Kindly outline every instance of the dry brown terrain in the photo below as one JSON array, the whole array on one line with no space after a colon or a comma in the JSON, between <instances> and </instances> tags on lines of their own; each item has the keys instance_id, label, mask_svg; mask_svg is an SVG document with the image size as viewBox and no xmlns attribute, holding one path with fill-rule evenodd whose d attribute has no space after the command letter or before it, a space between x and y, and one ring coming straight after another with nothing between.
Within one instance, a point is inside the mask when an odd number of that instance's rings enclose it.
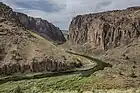
<instances>
[{"instance_id":1,"label":"dry brown terrain","mask_svg":"<svg viewBox=\"0 0 140 93\"><path fill-rule=\"evenodd\" d=\"M19 72L23 73L36 72L45 72L43 71L57 72L69 70L82 66L82 62L84 63L88 62L88 59L82 58L66 53L65 50L57 47L47 40L39 35L35 33L30 30L27 30L26 27L23 26L21 22L15 14L10 7L7 6L2 3L0 3L0 74L4 74L5 75ZM83 61L85 60L86 62Z\"/></svg>"},{"instance_id":2,"label":"dry brown terrain","mask_svg":"<svg viewBox=\"0 0 140 93\"><path fill-rule=\"evenodd\" d=\"M52 91L51 93L55 92L62 93L61 91L68 93L67 91L74 91L74 93L84 93L84 91L96 93L139 93L140 81L140 43L140 7L135 7L129 8L125 10L119 10L100 13L81 15L78 16L73 19L69 28L69 41L62 45L56 45L37 34L33 31L27 27L23 26L23 24L19 18L11 8L7 6L0 2L0 75L2 76L0 79L0 92L5 93L12 93L18 89L23 91L26 93L31 93L34 89L37 93L41 91L41 93ZM67 73L53 77L46 77L41 78L37 74L35 78L31 73L35 74L45 72L63 72L78 69L83 69L77 73L73 73L68 75ZM91 61L95 68L88 70L84 69L91 67ZM23 77L17 76L21 80L17 80L16 81L17 77L11 77L15 75L22 75Z\"/></svg>"},{"instance_id":3,"label":"dry brown terrain","mask_svg":"<svg viewBox=\"0 0 140 93\"><path fill-rule=\"evenodd\" d=\"M110 68L106 68L105 70L94 73L97 75L103 75L104 79L98 82L97 83L98 87L105 88L121 88L134 87L138 87L140 84L140 51L139 53L140 47L140 7L133 7L123 10L117 10L105 12L89 14L81 15L76 16L72 21L69 27L70 39L69 37L70 41L69 42L72 47L68 47L68 49L72 49L78 52L83 54L92 56L97 58L105 62L109 63L114 67ZM66 47L66 45L63 46Z\"/></svg>"}]
</instances>

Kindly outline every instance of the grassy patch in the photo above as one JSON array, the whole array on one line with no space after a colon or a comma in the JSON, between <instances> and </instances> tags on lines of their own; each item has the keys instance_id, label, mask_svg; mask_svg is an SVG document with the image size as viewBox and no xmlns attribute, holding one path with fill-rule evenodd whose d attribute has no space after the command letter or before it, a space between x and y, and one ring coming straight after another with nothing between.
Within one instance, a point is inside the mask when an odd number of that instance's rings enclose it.
<instances>
[{"instance_id":1,"label":"grassy patch","mask_svg":"<svg viewBox=\"0 0 140 93\"><path fill-rule=\"evenodd\" d=\"M94 92L97 93L129 93L127 92L120 92L125 90L117 89L112 89L108 90L99 87L103 85L97 86L96 87L96 83L103 81L103 77L97 76L92 75L88 77L82 77L82 76L78 74L74 74L72 75L66 75L51 77L49 77L37 79L24 80L18 81L10 81L6 83L0 84L0 93L17 93L15 92L20 91L20 93L82 93L82 91L99 91L101 92ZM131 93L136 93L134 92L128 92ZM106 91L111 91L109 92L104 92ZM119 92L114 92L116 91L121 91ZM66 92L61 92L64 91ZM70 91L72 92L67 92ZM135 92L138 93L140 92Z\"/></svg>"},{"instance_id":2,"label":"grassy patch","mask_svg":"<svg viewBox=\"0 0 140 93\"><path fill-rule=\"evenodd\" d=\"M31 93L29 92L33 90L36 91L41 91L39 92L43 93L47 91L52 91L61 90L59 91L67 90L71 91L75 90L78 91L84 88L85 85L87 88L87 84L91 85L93 85L89 83L93 83L94 79L96 82L95 78L92 77L94 76L88 77L81 77L80 75L76 74L73 75L69 75L59 76L53 77L49 77L38 79L25 80L17 81L13 81L5 83L0 85L0 93L13 93L11 92L16 90L15 89L19 88L20 90L21 92L21 90L26 93ZM85 89L89 90L91 89L86 88Z\"/></svg>"}]
</instances>

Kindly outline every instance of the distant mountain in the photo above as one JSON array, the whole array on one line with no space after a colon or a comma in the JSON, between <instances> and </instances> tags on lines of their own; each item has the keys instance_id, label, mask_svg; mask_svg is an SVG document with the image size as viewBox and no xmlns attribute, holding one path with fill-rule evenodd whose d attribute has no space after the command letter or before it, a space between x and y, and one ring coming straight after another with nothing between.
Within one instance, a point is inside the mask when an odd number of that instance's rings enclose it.
<instances>
[{"instance_id":1,"label":"distant mountain","mask_svg":"<svg viewBox=\"0 0 140 93\"><path fill-rule=\"evenodd\" d=\"M67 40L69 39L69 35L68 30L61 30L64 36Z\"/></svg>"}]
</instances>

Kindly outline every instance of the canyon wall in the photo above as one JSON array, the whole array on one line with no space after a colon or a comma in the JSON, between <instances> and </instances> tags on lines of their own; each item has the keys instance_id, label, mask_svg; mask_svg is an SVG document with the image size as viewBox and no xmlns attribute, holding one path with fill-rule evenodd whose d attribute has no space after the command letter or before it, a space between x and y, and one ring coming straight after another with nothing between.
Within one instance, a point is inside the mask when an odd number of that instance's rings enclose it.
<instances>
[{"instance_id":1,"label":"canyon wall","mask_svg":"<svg viewBox=\"0 0 140 93\"><path fill-rule=\"evenodd\" d=\"M7 6L1 2L0 3L0 14L2 17L13 21L14 20L16 19L16 23L18 23L27 29L36 33L48 40L59 44L60 42L60 44L65 42L66 40L62 32L59 28L55 26L51 23L50 23L46 20L44 20L40 18L35 18L28 16L25 14L17 12L15 12L8 6Z\"/></svg>"},{"instance_id":2,"label":"canyon wall","mask_svg":"<svg viewBox=\"0 0 140 93\"><path fill-rule=\"evenodd\" d=\"M106 50L120 46L126 45L128 44L135 39L137 39L140 35L140 7L130 7L130 8L123 10L117 10L105 12L89 14L81 15L79 15L73 18L69 27L69 34L70 32L69 38L71 43L74 44L85 46L88 46L88 49L105 50Z\"/></svg>"},{"instance_id":3,"label":"canyon wall","mask_svg":"<svg viewBox=\"0 0 140 93\"><path fill-rule=\"evenodd\" d=\"M50 23L46 20L44 20L40 18L34 18L26 15L26 14L15 12L15 14L18 18L19 17L20 22L22 23L24 27L30 30L35 32L40 35L46 39L50 41L53 41L57 43L61 43L60 44L65 42L66 40L62 32L59 28L55 26L51 23Z\"/></svg>"},{"instance_id":4,"label":"canyon wall","mask_svg":"<svg viewBox=\"0 0 140 93\"><path fill-rule=\"evenodd\" d=\"M0 3L0 75L7 75L15 73L19 73L44 72L57 72L70 70L78 67L82 66L81 61L77 59L72 55L65 52L64 50L60 49L54 45L49 40L54 41L61 42L65 41L61 32L58 28L44 20L40 19L36 19L23 14L21 14L14 12L13 11L10 7L2 3ZM47 39L42 38L46 35ZM35 33L32 32L37 32ZM43 37L41 36L44 35Z\"/></svg>"}]
</instances>

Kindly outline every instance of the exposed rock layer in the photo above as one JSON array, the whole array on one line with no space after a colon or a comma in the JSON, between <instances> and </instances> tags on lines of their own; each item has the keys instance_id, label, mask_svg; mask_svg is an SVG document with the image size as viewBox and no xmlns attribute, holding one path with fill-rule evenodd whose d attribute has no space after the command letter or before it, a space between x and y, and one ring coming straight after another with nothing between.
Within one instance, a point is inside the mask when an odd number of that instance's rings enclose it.
<instances>
[{"instance_id":1,"label":"exposed rock layer","mask_svg":"<svg viewBox=\"0 0 140 93\"><path fill-rule=\"evenodd\" d=\"M33 72L42 72L46 71L57 72L63 71L70 70L74 68L82 66L81 65L81 60L79 60L73 56L65 52L64 50L60 49L54 45L50 42L39 35L35 33L34 33L30 30L28 30L28 27L23 26L23 24L15 12L13 12L11 8L7 6L2 3L0 3L0 75L3 74L5 75L14 73L19 72L23 73L26 72L28 73ZM55 38L52 34L56 34L59 36L61 36L59 34L55 33L55 30L53 30L54 33L51 33L53 37ZM47 24L51 26L53 26L51 24L47 23L47 22L48 21L44 21L46 25ZM36 19L31 18L34 20Z\"/></svg>"},{"instance_id":2,"label":"exposed rock layer","mask_svg":"<svg viewBox=\"0 0 140 93\"><path fill-rule=\"evenodd\" d=\"M2 11L0 11L2 16L10 19L11 17L19 21L21 25L27 29L37 33L38 34L43 37L47 39L47 40L54 41L56 43L64 43L66 41L64 36L60 29L57 27L56 27L51 23L50 23L46 20L44 20L40 18L35 18L28 16L25 14L17 12L13 12L11 8L7 6L2 3L0 3L0 8L1 8L0 10Z\"/></svg>"},{"instance_id":3,"label":"exposed rock layer","mask_svg":"<svg viewBox=\"0 0 140 93\"><path fill-rule=\"evenodd\" d=\"M132 41L138 37L139 37L140 33L140 7L132 7L125 10L118 10L105 12L92 14L80 15L74 18L73 19L69 27L70 39L70 41L74 44L79 44L84 46L88 46L88 49L95 49L106 50L112 48L129 44Z\"/></svg>"},{"instance_id":4,"label":"exposed rock layer","mask_svg":"<svg viewBox=\"0 0 140 93\"><path fill-rule=\"evenodd\" d=\"M66 41L64 36L60 29L59 28L54 26L54 25L50 23L46 20L44 20L40 18L35 18L25 15L26 14L16 12L15 15L19 17L20 22L22 23L24 27L35 32L48 40L53 41L55 41L57 43L64 43Z\"/></svg>"},{"instance_id":5,"label":"exposed rock layer","mask_svg":"<svg viewBox=\"0 0 140 93\"><path fill-rule=\"evenodd\" d=\"M66 71L70 69L74 68L76 67L74 66L79 67L82 65L78 63L72 63L70 64L66 62L62 62L57 60L51 59L53 58L46 58L48 57L45 58L40 60L36 59L34 59L31 61L27 63L20 63L20 61L18 61L7 63L1 64L0 69L0 75L9 75L15 73L20 73L18 72L23 73L27 73L34 72L32 73L39 72L57 72Z\"/></svg>"}]
</instances>

